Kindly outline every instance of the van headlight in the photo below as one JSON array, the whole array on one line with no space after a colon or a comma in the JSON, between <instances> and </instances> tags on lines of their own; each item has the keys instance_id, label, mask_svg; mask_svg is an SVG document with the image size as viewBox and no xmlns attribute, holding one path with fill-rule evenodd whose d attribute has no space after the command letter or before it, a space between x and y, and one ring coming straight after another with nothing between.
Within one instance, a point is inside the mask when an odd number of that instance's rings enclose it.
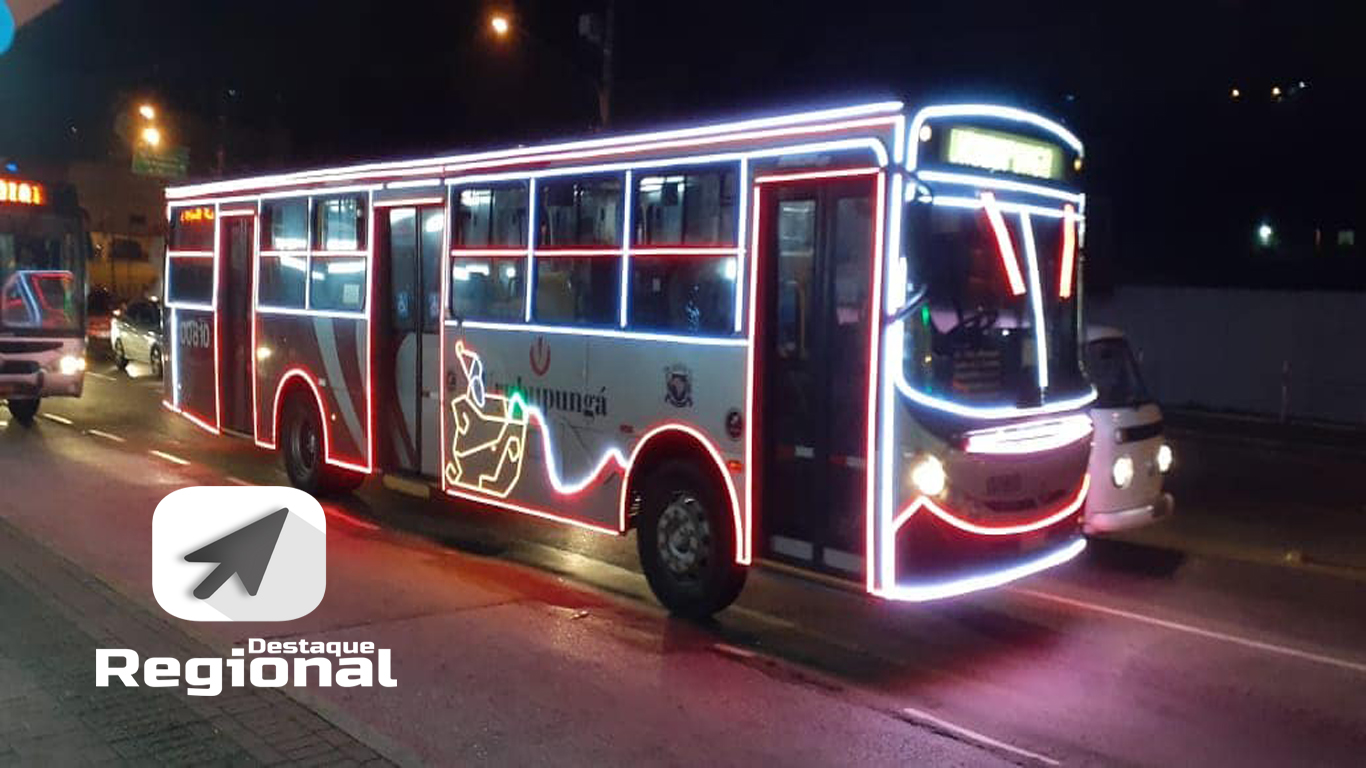
<instances>
[{"instance_id":1,"label":"van headlight","mask_svg":"<svg viewBox=\"0 0 1366 768\"><path fill-rule=\"evenodd\" d=\"M86 369L86 360L80 356L66 355L61 358L59 364L60 372L64 375L71 376L83 371Z\"/></svg>"},{"instance_id":2,"label":"van headlight","mask_svg":"<svg viewBox=\"0 0 1366 768\"><path fill-rule=\"evenodd\" d=\"M1120 456L1113 462L1111 474L1114 485L1118 488L1126 488L1132 481L1134 474L1134 467L1132 459L1128 456Z\"/></svg>"},{"instance_id":3,"label":"van headlight","mask_svg":"<svg viewBox=\"0 0 1366 768\"><path fill-rule=\"evenodd\" d=\"M945 490L947 485L947 476L942 463L939 459L931 455L927 455L920 458L913 464L909 475L912 484L921 494L932 497L940 496Z\"/></svg>"},{"instance_id":4,"label":"van headlight","mask_svg":"<svg viewBox=\"0 0 1366 768\"><path fill-rule=\"evenodd\" d=\"M1162 473L1167 473L1170 469L1174 460L1174 456L1171 448L1168 444L1164 443L1157 449L1156 461L1158 469Z\"/></svg>"}]
</instances>

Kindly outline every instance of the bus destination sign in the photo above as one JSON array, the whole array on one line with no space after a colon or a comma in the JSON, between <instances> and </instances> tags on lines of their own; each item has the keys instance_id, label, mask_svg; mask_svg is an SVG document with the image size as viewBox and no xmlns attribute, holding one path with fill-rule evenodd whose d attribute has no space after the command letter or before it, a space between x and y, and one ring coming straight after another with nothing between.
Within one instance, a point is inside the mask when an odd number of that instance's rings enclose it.
<instances>
[{"instance_id":1,"label":"bus destination sign","mask_svg":"<svg viewBox=\"0 0 1366 768\"><path fill-rule=\"evenodd\" d=\"M950 163L1051 180L1060 180L1063 174L1063 152L1057 145L1003 132L978 128L954 127L949 130L944 159Z\"/></svg>"}]
</instances>

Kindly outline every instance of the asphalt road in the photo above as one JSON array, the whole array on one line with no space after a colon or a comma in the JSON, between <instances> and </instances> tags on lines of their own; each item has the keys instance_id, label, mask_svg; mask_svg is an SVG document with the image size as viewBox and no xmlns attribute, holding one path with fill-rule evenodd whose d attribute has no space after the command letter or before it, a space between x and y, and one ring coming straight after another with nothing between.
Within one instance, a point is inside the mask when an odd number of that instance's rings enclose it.
<instances>
[{"instance_id":1,"label":"asphalt road","mask_svg":"<svg viewBox=\"0 0 1366 768\"><path fill-rule=\"evenodd\" d=\"M251 637L369 640L392 650L397 689L310 688L300 696L322 714L399 761L586 764L777 764L1360 765L1366 744L1366 578L1350 568L1323 568L1268 557L1259 544L1241 557L1242 520L1219 527L1218 518L1237 513L1242 497L1213 498L1222 485L1262 487L1269 468L1287 466L1274 452L1246 449L1229 459L1188 435L1178 442L1178 457L1210 476L1209 488L1191 473L1181 480L1200 507L1178 497L1178 513L1203 521L1190 536L1174 525L1154 544L1101 540L1070 565L1002 590L943 603L896 606L770 571L755 571L739 603L705 627L669 619L652 601L634 564L634 542L389 491L373 480L354 498L327 504L329 588L321 607L300 621L268 625L175 623L218 649ZM277 457L238 439L210 436L159 408L159 384L98 365L81 400L48 401L36 427L0 426L0 517L132 600L156 610L150 587L150 516L159 498L182 485L285 484ZM1314 499L1304 516L1325 505L1350 518L1353 495ZM1269 531L1278 524L1289 499L1253 516Z\"/></svg>"}]
</instances>

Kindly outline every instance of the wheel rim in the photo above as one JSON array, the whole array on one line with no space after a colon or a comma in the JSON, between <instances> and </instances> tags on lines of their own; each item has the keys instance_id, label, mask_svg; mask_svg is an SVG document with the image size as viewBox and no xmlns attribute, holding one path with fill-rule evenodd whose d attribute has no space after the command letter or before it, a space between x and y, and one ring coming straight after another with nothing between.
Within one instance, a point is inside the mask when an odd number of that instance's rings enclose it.
<instances>
[{"instance_id":1,"label":"wheel rim","mask_svg":"<svg viewBox=\"0 0 1366 768\"><path fill-rule=\"evenodd\" d=\"M712 539L707 511L702 502L690 493L677 492L660 515L657 533L657 545L663 564L678 581L695 581L699 579L709 563L711 557Z\"/></svg>"},{"instance_id":2,"label":"wheel rim","mask_svg":"<svg viewBox=\"0 0 1366 768\"><path fill-rule=\"evenodd\" d=\"M298 421L294 434L292 449L296 463L306 473L311 473L315 467L318 459L319 449L318 433L311 419L304 417Z\"/></svg>"}]
</instances>

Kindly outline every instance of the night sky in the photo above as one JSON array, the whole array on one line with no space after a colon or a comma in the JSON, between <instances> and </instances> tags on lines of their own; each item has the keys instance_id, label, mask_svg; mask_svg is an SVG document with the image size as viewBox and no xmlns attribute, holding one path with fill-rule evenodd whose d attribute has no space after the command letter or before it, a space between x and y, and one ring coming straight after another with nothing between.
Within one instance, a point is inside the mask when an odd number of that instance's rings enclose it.
<instances>
[{"instance_id":1,"label":"night sky","mask_svg":"<svg viewBox=\"0 0 1366 768\"><path fill-rule=\"evenodd\" d=\"M1365 161L1358 136L1366 73L1350 7L1282 2L1092 3L994 2L892 3L629 2L618 0L613 131L892 96L908 100L984 98L1033 107L1065 121L1087 142L1091 208L1090 279L1099 288L1116 279L1226 284L1366 286L1364 249L1314 248L1313 229L1333 242L1339 228L1366 228ZM188 140L195 175L212 172L216 126L230 126L225 154L229 173L391 157L583 135L595 130L597 52L578 36L578 14L602 9L605 0L542 2L200 2L66 0L22 30L0 66L0 156L58 160L126 153L115 126L131 102L148 97L164 107L171 131ZM511 13L516 33L506 41L489 35L487 19L495 9ZM1262 220L1276 224L1279 244L1272 250L1257 250L1252 233Z\"/></svg>"}]
</instances>

